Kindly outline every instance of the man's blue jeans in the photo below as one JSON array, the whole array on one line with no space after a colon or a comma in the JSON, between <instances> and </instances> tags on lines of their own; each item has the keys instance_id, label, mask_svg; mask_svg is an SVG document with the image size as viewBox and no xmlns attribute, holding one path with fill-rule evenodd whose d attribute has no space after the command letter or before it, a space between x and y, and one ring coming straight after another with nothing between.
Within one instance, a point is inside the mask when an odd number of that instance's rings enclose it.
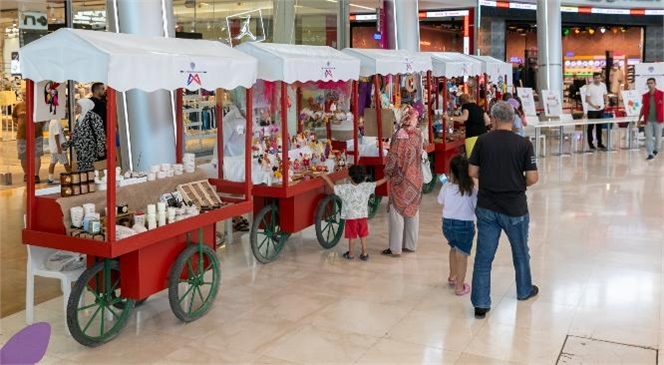
<instances>
[{"instance_id":1,"label":"man's blue jeans","mask_svg":"<svg viewBox=\"0 0 664 365\"><path fill-rule=\"evenodd\" d=\"M491 274L492 264L498 247L501 231L505 231L511 245L513 262L516 276L517 298L522 299L528 297L532 291L532 281L530 265L530 258L528 244L529 215L515 217L509 216L486 209L478 207L476 209L478 236L473 275L471 301L475 308L491 308L491 302L490 294L491 288Z\"/></svg>"}]
</instances>

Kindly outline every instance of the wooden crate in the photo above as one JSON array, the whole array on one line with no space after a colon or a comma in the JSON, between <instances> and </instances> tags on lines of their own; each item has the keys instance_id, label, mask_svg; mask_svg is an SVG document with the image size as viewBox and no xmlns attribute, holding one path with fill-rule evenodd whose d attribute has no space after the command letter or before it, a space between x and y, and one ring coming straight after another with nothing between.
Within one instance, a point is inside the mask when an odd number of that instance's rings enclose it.
<instances>
[{"instance_id":1,"label":"wooden crate","mask_svg":"<svg viewBox=\"0 0 664 365\"><path fill-rule=\"evenodd\" d=\"M208 181L209 180L200 180L192 182L178 185L177 190L182 196L185 203L195 205L201 210L218 208L222 206L223 204L216 191Z\"/></svg>"}]
</instances>

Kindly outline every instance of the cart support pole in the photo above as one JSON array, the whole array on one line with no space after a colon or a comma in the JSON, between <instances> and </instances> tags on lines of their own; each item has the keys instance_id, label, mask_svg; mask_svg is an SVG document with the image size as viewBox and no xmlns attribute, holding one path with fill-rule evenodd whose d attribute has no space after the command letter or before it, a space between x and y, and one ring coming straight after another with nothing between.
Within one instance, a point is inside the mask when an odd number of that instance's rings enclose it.
<instances>
[{"instance_id":1,"label":"cart support pole","mask_svg":"<svg viewBox=\"0 0 664 365\"><path fill-rule=\"evenodd\" d=\"M443 76L443 103L442 107L444 116L447 112L447 108L449 96L449 91L447 85L447 78ZM446 138L447 130L446 120L444 117L442 120L443 125L442 132L442 142L444 146L447 142Z\"/></svg>"},{"instance_id":2,"label":"cart support pole","mask_svg":"<svg viewBox=\"0 0 664 365\"><path fill-rule=\"evenodd\" d=\"M300 115L302 108L302 92L300 87L297 87L296 96L296 107L297 133L302 133L303 129L302 122L300 119Z\"/></svg>"},{"instance_id":3,"label":"cart support pole","mask_svg":"<svg viewBox=\"0 0 664 365\"><path fill-rule=\"evenodd\" d=\"M374 75L374 83L375 93L374 93L376 108L376 118L377 126L378 142L378 146L379 158L383 159L383 151L382 144L383 140L382 127L382 114L381 93L379 79L380 75ZM355 151L357 152L359 157L359 151Z\"/></svg>"},{"instance_id":4,"label":"cart support pole","mask_svg":"<svg viewBox=\"0 0 664 365\"><path fill-rule=\"evenodd\" d=\"M352 82L352 102L353 124L353 132L354 154L354 164L359 164L360 157L359 148L358 136L359 122L359 84L356 80Z\"/></svg>"},{"instance_id":5,"label":"cart support pole","mask_svg":"<svg viewBox=\"0 0 664 365\"><path fill-rule=\"evenodd\" d=\"M427 70L427 109L428 119L427 123L428 127L428 131L429 143L433 143L433 137L432 116L433 112L432 93L432 72Z\"/></svg>"},{"instance_id":6,"label":"cart support pole","mask_svg":"<svg viewBox=\"0 0 664 365\"><path fill-rule=\"evenodd\" d=\"M116 99L117 95L114 89L109 88L107 94L107 121L106 129L107 161L107 170L108 174L107 179L107 231L106 242L115 242L116 206L116 155L115 134L117 123L117 118Z\"/></svg>"},{"instance_id":7,"label":"cart support pole","mask_svg":"<svg viewBox=\"0 0 664 365\"><path fill-rule=\"evenodd\" d=\"M247 88L246 91L246 120L245 143L246 148L245 157L245 200L249 200L253 183L252 176L252 160L249 153L249 149L251 145L253 137L253 92L251 88ZM223 154L218 151L218 165L221 166L221 161L223 161ZM218 125L217 128L221 129L222 125Z\"/></svg>"},{"instance_id":8,"label":"cart support pole","mask_svg":"<svg viewBox=\"0 0 664 365\"><path fill-rule=\"evenodd\" d=\"M35 176L36 172L35 159L35 147L36 141L34 137L36 125L34 123L34 82L31 80L27 80L26 87L26 97L24 101L26 105L26 155L27 161L26 165L27 181L26 191L27 195L27 203L26 210L27 220L26 225L28 230L32 229L34 221L34 216L36 212L35 185Z\"/></svg>"},{"instance_id":9,"label":"cart support pole","mask_svg":"<svg viewBox=\"0 0 664 365\"><path fill-rule=\"evenodd\" d=\"M282 187L288 187L289 168L288 153L289 148L288 127L287 118L288 114L287 109L287 85L285 81L280 81L281 101L281 122L282 144L282 164L283 168L282 175Z\"/></svg>"},{"instance_id":10,"label":"cart support pole","mask_svg":"<svg viewBox=\"0 0 664 365\"><path fill-rule=\"evenodd\" d=\"M175 109L176 115L176 163L182 163L184 150L184 139L183 116L183 91L180 87L176 92L176 102L175 100L176 107Z\"/></svg>"},{"instance_id":11,"label":"cart support pole","mask_svg":"<svg viewBox=\"0 0 664 365\"><path fill-rule=\"evenodd\" d=\"M216 124L217 130L217 137L216 141L217 147L217 176L220 180L223 176L223 168L224 145L223 141L224 137L223 132L223 109L222 105L223 101L221 95L222 97L223 89L217 89L215 96L215 103L216 117L218 121ZM251 142L250 142L245 146L251 146Z\"/></svg>"}]
</instances>

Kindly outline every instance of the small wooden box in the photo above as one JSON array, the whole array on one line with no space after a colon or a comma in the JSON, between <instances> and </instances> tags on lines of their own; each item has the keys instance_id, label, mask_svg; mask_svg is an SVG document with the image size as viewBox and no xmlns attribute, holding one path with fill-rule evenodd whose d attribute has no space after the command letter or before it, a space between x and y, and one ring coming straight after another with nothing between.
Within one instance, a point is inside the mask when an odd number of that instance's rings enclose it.
<instances>
[{"instance_id":1,"label":"small wooden box","mask_svg":"<svg viewBox=\"0 0 664 365\"><path fill-rule=\"evenodd\" d=\"M366 108L364 111L364 117L363 121L364 127L364 135L378 137L377 116L376 109L370 108ZM393 111L389 109L381 109L382 125L382 139L390 138L394 132L395 116Z\"/></svg>"},{"instance_id":2,"label":"small wooden box","mask_svg":"<svg viewBox=\"0 0 664 365\"><path fill-rule=\"evenodd\" d=\"M7 172L5 173L0 173L0 184L3 185L10 186L13 184L11 172Z\"/></svg>"}]
</instances>

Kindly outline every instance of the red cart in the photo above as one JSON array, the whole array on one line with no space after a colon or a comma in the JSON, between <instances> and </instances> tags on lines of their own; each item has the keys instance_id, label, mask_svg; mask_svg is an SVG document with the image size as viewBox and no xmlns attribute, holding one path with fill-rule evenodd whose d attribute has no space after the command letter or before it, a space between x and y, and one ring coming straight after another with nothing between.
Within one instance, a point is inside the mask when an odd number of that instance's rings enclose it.
<instances>
[{"instance_id":1,"label":"red cart","mask_svg":"<svg viewBox=\"0 0 664 365\"><path fill-rule=\"evenodd\" d=\"M35 197L34 166L29 164L27 191L27 224L22 235L25 244L87 254L88 267L76 283L69 298L67 310L67 325L74 339L85 346L98 346L115 338L125 325L136 303L166 288L173 313L184 322L194 321L207 313L215 300L221 279L220 264L215 252L215 223L251 211L252 206L249 182L243 185L242 196L236 199L226 199L222 207L145 232L122 239L116 239L116 193L131 202L145 197L131 192L140 185L147 196L156 191L155 196L147 198L157 201L167 179L116 188L116 184L109 183L106 191L62 199L59 194ZM62 82L69 80L84 82L100 81L109 86L106 138L108 169L107 182L116 181L116 91L174 89L230 89L253 86L256 73L256 60L217 42L184 40L67 29L61 29L20 49L27 81L28 133L34 133L33 111L39 100L34 98L36 83L51 80ZM60 206L71 199L99 199L99 212L108 206L103 240L68 236L71 230L62 223L69 217ZM182 134L182 110L178 110L176 156L165 156L166 160L181 161L183 153ZM251 120L251 90L247 89L247 119ZM28 139L28 160L34 159L33 140ZM187 174L174 177L187 182ZM218 179L211 179L212 184L221 182L221 174ZM175 186L166 186L166 191L175 191Z\"/></svg>"},{"instance_id":2,"label":"red cart","mask_svg":"<svg viewBox=\"0 0 664 365\"><path fill-rule=\"evenodd\" d=\"M427 76L427 84L432 86L427 88L428 98L428 118L436 118L435 126L442 124L440 132L435 133L434 140L434 151L429 154L433 176L446 173L452 158L465 150L465 138L458 135L449 135L442 116L448 112L448 105L450 97L448 82L456 78L463 78L465 82L470 75L478 79L481 72L481 62L469 56L457 53L445 52L438 53L429 53L432 59L433 70ZM469 89L468 84L464 83L456 86L462 88ZM432 191L435 184L429 187ZM476 93L479 88L475 87ZM442 87L437 86L442 83Z\"/></svg>"},{"instance_id":3,"label":"red cart","mask_svg":"<svg viewBox=\"0 0 664 365\"><path fill-rule=\"evenodd\" d=\"M386 140L390 138L394 130L393 119L384 120L386 116L390 116L391 111L387 109L385 103L399 106L403 101L413 105L417 99L422 99L421 86L421 76L431 70L431 57L424 53L418 53L402 50L370 49L355 49L349 48L342 51L361 61L361 76L373 78L373 100L374 108L364 108L364 120L365 136L375 136L377 140L376 151L363 151L356 136L353 153L358 164L365 166L374 179L378 180L384 177L384 168L386 161L386 155L384 146L388 145ZM388 196L388 184L377 188L376 193L369 202L370 218L375 215L380 205L382 197ZM430 141L424 147L427 152L433 152L431 121L428 121L424 139ZM354 92L354 98L357 105L358 92ZM402 94L402 89L406 91L407 95ZM359 122L359 117L354 119Z\"/></svg>"},{"instance_id":4,"label":"red cart","mask_svg":"<svg viewBox=\"0 0 664 365\"><path fill-rule=\"evenodd\" d=\"M250 233L251 248L256 259L262 263L272 262L278 257L290 235L314 225L318 242L322 247L329 249L335 246L342 237L344 221L341 217L341 201L336 195L326 195L323 179L303 179L297 182L290 181L291 168L297 163L296 143L287 144L291 137L302 130L298 116L289 118L289 108L297 109L299 102L291 103L291 99L299 95L299 85L318 83L322 85L330 83L344 83L359 79L360 62L330 47L290 45L259 43L245 43L235 48L259 59L258 79L263 80L264 99L279 101L271 104L271 109L279 108L278 113L263 113L272 115L280 121L273 129L278 135L268 137L267 140L280 138L283 144L281 151L274 155L264 157L271 160L279 158L277 171L282 174L273 182L253 186L254 208L254 217ZM328 176L334 181L347 178L347 171L343 168L336 171L329 171ZM293 119L297 119L297 123L287 123ZM327 128L328 141L331 129ZM289 84L296 89L290 91Z\"/></svg>"}]
</instances>

